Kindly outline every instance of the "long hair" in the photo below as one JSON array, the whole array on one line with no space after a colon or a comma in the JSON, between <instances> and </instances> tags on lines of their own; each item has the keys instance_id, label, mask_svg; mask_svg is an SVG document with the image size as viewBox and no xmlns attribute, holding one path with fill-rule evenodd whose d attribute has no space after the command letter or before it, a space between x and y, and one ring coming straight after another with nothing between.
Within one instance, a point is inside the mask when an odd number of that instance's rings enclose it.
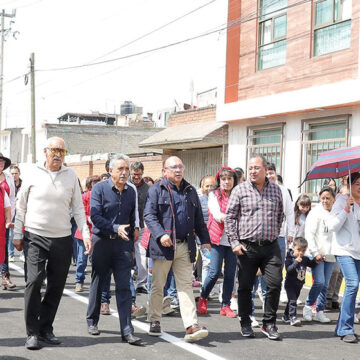
<instances>
[{"instance_id":1,"label":"long hair","mask_svg":"<svg viewBox=\"0 0 360 360\"><path fill-rule=\"evenodd\" d=\"M310 207L306 214L304 215L307 216L311 209L311 200L308 195L302 194L298 197L298 198L295 203L294 209L295 219L295 223L296 225L300 225L299 220L301 213L299 207L299 205L306 206Z\"/></svg>"}]
</instances>

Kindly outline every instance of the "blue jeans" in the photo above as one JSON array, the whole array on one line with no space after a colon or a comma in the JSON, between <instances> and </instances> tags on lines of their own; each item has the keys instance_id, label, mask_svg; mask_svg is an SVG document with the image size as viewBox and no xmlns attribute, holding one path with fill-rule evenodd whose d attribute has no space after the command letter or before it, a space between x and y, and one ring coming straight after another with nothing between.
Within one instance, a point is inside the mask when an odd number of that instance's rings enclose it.
<instances>
[{"instance_id":1,"label":"blue jeans","mask_svg":"<svg viewBox=\"0 0 360 360\"><path fill-rule=\"evenodd\" d=\"M319 263L312 269L312 273L314 281L307 298L305 304L308 306L312 306L317 300L316 309L318 312L324 310L326 305L326 298L327 290L332 273L333 268L335 263L331 262L323 262L325 261Z\"/></svg>"},{"instance_id":2,"label":"blue jeans","mask_svg":"<svg viewBox=\"0 0 360 360\"><path fill-rule=\"evenodd\" d=\"M85 255L84 252L86 251L83 240L82 240L75 238L74 241L76 243L77 247L76 271L76 278L75 283L78 284L83 284L85 279L85 271L87 264L88 255Z\"/></svg>"},{"instance_id":3,"label":"blue jeans","mask_svg":"<svg viewBox=\"0 0 360 360\"><path fill-rule=\"evenodd\" d=\"M9 233L8 250L8 255L9 257L13 257L14 255L14 246L12 241L14 236L14 229L12 228L9 229Z\"/></svg>"},{"instance_id":4,"label":"blue jeans","mask_svg":"<svg viewBox=\"0 0 360 360\"><path fill-rule=\"evenodd\" d=\"M283 267L285 263L286 249L286 238L284 237L278 237L278 243L280 248L281 254L281 256Z\"/></svg>"},{"instance_id":5,"label":"blue jeans","mask_svg":"<svg viewBox=\"0 0 360 360\"><path fill-rule=\"evenodd\" d=\"M1 274L4 274L9 272L8 262L8 258L9 254L8 253L9 235L9 229L6 229L6 236L5 253L5 258L4 263L0 266L1 268Z\"/></svg>"},{"instance_id":6,"label":"blue jeans","mask_svg":"<svg viewBox=\"0 0 360 360\"><path fill-rule=\"evenodd\" d=\"M234 278L236 270L236 261L237 263L236 255L232 252L232 248L229 246L225 246L221 245L217 246L212 244L211 247L211 251L210 268L207 276L203 284L201 292L201 297L207 299L211 291L215 285L221 272L222 264L225 260L224 274L223 291L222 307L230 304L231 297L234 284Z\"/></svg>"},{"instance_id":7,"label":"blue jeans","mask_svg":"<svg viewBox=\"0 0 360 360\"><path fill-rule=\"evenodd\" d=\"M252 292L252 316L255 316L255 305L254 301L258 287L260 281L260 284L262 296L265 302L266 292L266 285L263 274L258 276L256 276Z\"/></svg>"},{"instance_id":8,"label":"blue jeans","mask_svg":"<svg viewBox=\"0 0 360 360\"><path fill-rule=\"evenodd\" d=\"M356 297L358 290L360 278L360 260L356 260L349 256L337 256L336 259L340 267L345 279L345 291L341 305L341 307L337 324L335 331L336 335L341 336L349 335L350 334L354 334L354 321L355 305Z\"/></svg>"}]
</instances>

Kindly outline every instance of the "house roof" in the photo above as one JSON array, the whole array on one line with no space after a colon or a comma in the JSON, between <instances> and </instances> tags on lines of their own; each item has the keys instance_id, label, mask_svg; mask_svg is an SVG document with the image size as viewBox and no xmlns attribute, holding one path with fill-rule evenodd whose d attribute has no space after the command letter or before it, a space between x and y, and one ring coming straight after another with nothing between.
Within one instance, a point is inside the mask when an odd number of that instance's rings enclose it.
<instances>
[{"instance_id":1,"label":"house roof","mask_svg":"<svg viewBox=\"0 0 360 360\"><path fill-rule=\"evenodd\" d=\"M143 148L148 148L152 147L166 149L180 149L201 148L219 146L227 143L227 124L218 122L199 122L195 123L183 124L169 127L159 132L140 142L139 146Z\"/></svg>"}]
</instances>

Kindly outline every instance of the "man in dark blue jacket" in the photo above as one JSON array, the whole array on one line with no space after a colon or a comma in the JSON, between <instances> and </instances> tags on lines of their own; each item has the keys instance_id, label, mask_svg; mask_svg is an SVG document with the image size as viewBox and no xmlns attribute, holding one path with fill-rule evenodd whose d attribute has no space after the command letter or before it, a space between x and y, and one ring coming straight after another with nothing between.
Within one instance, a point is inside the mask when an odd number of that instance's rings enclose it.
<instances>
[{"instance_id":1,"label":"man in dark blue jacket","mask_svg":"<svg viewBox=\"0 0 360 360\"><path fill-rule=\"evenodd\" d=\"M184 180L184 172L185 168L180 158L173 156L164 161L163 172L163 180L148 189L147 199L144 212L144 220L151 233L148 252L153 261L152 283L150 297L148 319L150 323L149 336L161 336L160 324L162 309L163 289L171 266L174 274L178 292L181 314L186 331L185 340L191 342L208 336L208 330L204 327L200 327L197 322L196 307L192 287L192 263L195 262L196 250L195 234L199 237L203 248L210 248L210 241L208 232L204 222L200 202L194 187Z\"/></svg>"},{"instance_id":2,"label":"man in dark blue jacket","mask_svg":"<svg viewBox=\"0 0 360 360\"><path fill-rule=\"evenodd\" d=\"M134 261L134 241L136 198L136 191L127 184L130 171L130 163L127 155L119 154L110 160L110 168L111 178L105 181L97 183L92 189L90 205L93 237L92 274L87 314L88 332L92 335L100 335L97 325L99 320L101 300L101 293L105 280L111 268L114 274L116 299L119 316L122 339L132 345L138 345L142 343L141 339L133 335L134 330L131 321L131 314L132 298L129 284L131 271Z\"/></svg>"}]
</instances>

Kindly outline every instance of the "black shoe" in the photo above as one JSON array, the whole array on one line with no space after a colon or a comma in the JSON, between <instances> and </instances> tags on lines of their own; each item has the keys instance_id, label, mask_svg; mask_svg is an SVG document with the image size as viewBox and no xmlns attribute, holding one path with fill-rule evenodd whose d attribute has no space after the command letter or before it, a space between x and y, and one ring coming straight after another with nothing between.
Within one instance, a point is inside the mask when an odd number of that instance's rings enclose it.
<instances>
[{"instance_id":1,"label":"black shoe","mask_svg":"<svg viewBox=\"0 0 360 360\"><path fill-rule=\"evenodd\" d=\"M61 342L52 332L49 332L45 333L41 333L39 337L39 340L47 343L53 345L57 345L61 344Z\"/></svg>"},{"instance_id":2,"label":"black shoe","mask_svg":"<svg viewBox=\"0 0 360 360\"><path fill-rule=\"evenodd\" d=\"M242 326L240 331L243 337L255 338L255 334L251 326L252 325L246 325Z\"/></svg>"},{"instance_id":3,"label":"black shoe","mask_svg":"<svg viewBox=\"0 0 360 360\"><path fill-rule=\"evenodd\" d=\"M122 340L126 342L131 345L135 345L139 346L143 345L142 341L143 340L137 337L132 334L130 334L122 336Z\"/></svg>"},{"instance_id":4,"label":"black shoe","mask_svg":"<svg viewBox=\"0 0 360 360\"><path fill-rule=\"evenodd\" d=\"M341 336L341 340L347 343L357 343L358 341L358 339L356 335L354 334L347 334L349 335Z\"/></svg>"},{"instance_id":5,"label":"black shoe","mask_svg":"<svg viewBox=\"0 0 360 360\"><path fill-rule=\"evenodd\" d=\"M99 332L97 325L91 325L89 326L88 327L88 333L91 335L98 335L100 334L100 330Z\"/></svg>"},{"instance_id":6,"label":"black shoe","mask_svg":"<svg viewBox=\"0 0 360 360\"><path fill-rule=\"evenodd\" d=\"M335 301L333 301L332 304L332 309L336 310L340 308L340 306L339 302Z\"/></svg>"},{"instance_id":7,"label":"black shoe","mask_svg":"<svg viewBox=\"0 0 360 360\"><path fill-rule=\"evenodd\" d=\"M140 293L144 294L148 294L148 291L146 287L142 286L141 286L136 289L136 293L140 294Z\"/></svg>"},{"instance_id":8,"label":"black shoe","mask_svg":"<svg viewBox=\"0 0 360 360\"><path fill-rule=\"evenodd\" d=\"M280 340L281 338L277 330L277 327L273 324L262 325L261 331L271 340Z\"/></svg>"},{"instance_id":9,"label":"black shoe","mask_svg":"<svg viewBox=\"0 0 360 360\"><path fill-rule=\"evenodd\" d=\"M29 335L25 343L25 348L31 350L36 350L40 349L40 344L38 338L39 337L35 335L31 335L30 337Z\"/></svg>"}]
</instances>

